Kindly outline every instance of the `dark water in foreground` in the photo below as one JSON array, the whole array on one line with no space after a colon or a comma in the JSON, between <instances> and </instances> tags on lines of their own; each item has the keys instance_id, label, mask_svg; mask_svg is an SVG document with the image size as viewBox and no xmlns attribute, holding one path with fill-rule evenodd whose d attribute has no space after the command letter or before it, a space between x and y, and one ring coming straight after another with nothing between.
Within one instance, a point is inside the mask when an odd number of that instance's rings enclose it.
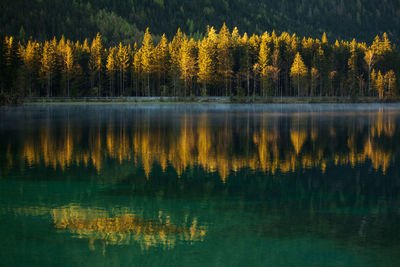
<instances>
[{"instance_id":1,"label":"dark water in foreground","mask_svg":"<svg viewBox=\"0 0 400 267\"><path fill-rule=\"evenodd\" d=\"M0 266L242 266L400 266L400 105L202 105L198 104L122 105L37 105L0 109Z\"/></svg>"}]
</instances>

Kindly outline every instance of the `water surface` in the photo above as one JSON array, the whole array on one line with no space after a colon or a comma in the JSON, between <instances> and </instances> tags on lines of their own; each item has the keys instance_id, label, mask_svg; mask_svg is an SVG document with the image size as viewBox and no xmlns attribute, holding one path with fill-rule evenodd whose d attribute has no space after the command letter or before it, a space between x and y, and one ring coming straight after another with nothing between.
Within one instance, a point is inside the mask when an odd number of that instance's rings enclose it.
<instances>
[{"instance_id":1,"label":"water surface","mask_svg":"<svg viewBox=\"0 0 400 267\"><path fill-rule=\"evenodd\" d=\"M52 104L0 109L0 255L4 266L28 265L39 266L69 265L82 266L240 266L400 266L400 171L399 167L400 105L304 105L130 104L104 104L76 105Z\"/></svg>"}]
</instances>

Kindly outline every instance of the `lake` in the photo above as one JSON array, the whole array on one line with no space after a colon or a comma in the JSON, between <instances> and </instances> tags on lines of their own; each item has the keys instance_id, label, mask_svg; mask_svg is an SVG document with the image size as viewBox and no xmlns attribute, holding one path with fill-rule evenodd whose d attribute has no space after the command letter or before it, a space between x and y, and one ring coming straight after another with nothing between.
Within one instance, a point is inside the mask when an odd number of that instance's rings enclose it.
<instances>
[{"instance_id":1,"label":"lake","mask_svg":"<svg viewBox=\"0 0 400 267\"><path fill-rule=\"evenodd\" d=\"M3 266L241 266L400 266L400 104L312 104L308 105L276 104L265 105L227 104L198 104L53 104L0 108L0 255Z\"/></svg>"}]
</instances>

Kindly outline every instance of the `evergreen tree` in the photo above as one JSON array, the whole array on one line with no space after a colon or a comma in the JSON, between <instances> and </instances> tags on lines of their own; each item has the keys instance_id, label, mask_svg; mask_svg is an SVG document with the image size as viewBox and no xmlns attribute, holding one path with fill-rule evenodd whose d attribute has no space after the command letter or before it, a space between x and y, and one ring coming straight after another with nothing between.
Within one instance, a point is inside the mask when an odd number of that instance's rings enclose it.
<instances>
[{"instance_id":1,"label":"evergreen tree","mask_svg":"<svg viewBox=\"0 0 400 267\"><path fill-rule=\"evenodd\" d=\"M185 86L184 89L184 94L183 94L186 98L186 93L189 88L189 94L192 95L193 80L196 75L197 71L196 67L197 53L197 44L193 39L187 40L187 38L185 38L182 45L181 50L180 63L181 73L181 77L184 81Z\"/></svg>"},{"instance_id":2,"label":"evergreen tree","mask_svg":"<svg viewBox=\"0 0 400 267\"><path fill-rule=\"evenodd\" d=\"M103 59L102 61L103 54L103 50L102 39L100 33L98 33L95 39L93 39L90 49L89 68L91 79L91 88L93 89L95 85L95 80L97 76L98 84L97 95L101 95L101 75L103 64Z\"/></svg>"},{"instance_id":3,"label":"evergreen tree","mask_svg":"<svg viewBox=\"0 0 400 267\"><path fill-rule=\"evenodd\" d=\"M301 53L297 53L294 60L291 70L291 73L290 73L293 85L296 87L298 92L297 95L300 96L300 89L304 89L305 85L305 83L308 73L307 67L305 65L300 54Z\"/></svg>"},{"instance_id":4,"label":"evergreen tree","mask_svg":"<svg viewBox=\"0 0 400 267\"><path fill-rule=\"evenodd\" d=\"M117 62L117 68L119 69L120 85L120 94L123 95L125 94L125 88L126 72L128 71L130 62L129 61L130 57L130 53L129 48L119 43L117 54L117 59L116 64Z\"/></svg>"},{"instance_id":5,"label":"evergreen tree","mask_svg":"<svg viewBox=\"0 0 400 267\"><path fill-rule=\"evenodd\" d=\"M165 35L166 34L163 34L159 43L156 47L155 50L155 54L154 58L155 64L155 68L154 68L158 78L158 89L161 85L161 78L162 80L163 86L166 86L166 79L170 65L170 59L168 41Z\"/></svg>"},{"instance_id":6,"label":"evergreen tree","mask_svg":"<svg viewBox=\"0 0 400 267\"><path fill-rule=\"evenodd\" d=\"M370 86L371 80L371 71L375 62L375 54L373 49L370 49L365 52L364 60L365 60L367 66L368 76L368 88L369 92L371 90Z\"/></svg>"},{"instance_id":7,"label":"evergreen tree","mask_svg":"<svg viewBox=\"0 0 400 267\"><path fill-rule=\"evenodd\" d=\"M317 81L320 77L319 71L314 67L312 67L311 70L311 79L310 90L311 88L310 96L314 96L315 95L315 91L317 86Z\"/></svg>"},{"instance_id":8,"label":"evergreen tree","mask_svg":"<svg viewBox=\"0 0 400 267\"><path fill-rule=\"evenodd\" d=\"M268 33L264 33L261 39L260 47L259 52L259 63L260 71L262 82L262 92L267 91L271 91L271 86L272 70L270 65L271 57L271 50L269 44L269 39L271 38Z\"/></svg>"},{"instance_id":9,"label":"evergreen tree","mask_svg":"<svg viewBox=\"0 0 400 267\"><path fill-rule=\"evenodd\" d=\"M218 37L217 50L217 72L223 80L225 85L225 95L228 95L228 92L230 92L230 81L232 76L233 70L232 71L233 65L233 44L231 39L231 35L228 28L227 28L225 22L220 31Z\"/></svg>"},{"instance_id":10,"label":"evergreen tree","mask_svg":"<svg viewBox=\"0 0 400 267\"><path fill-rule=\"evenodd\" d=\"M170 67L169 72L172 80L173 86L173 91L174 89L173 95L176 96L177 87L177 83L180 76L180 59L181 49L183 42L183 35L179 27L177 31L177 32L173 39L169 44L170 63Z\"/></svg>"},{"instance_id":11,"label":"evergreen tree","mask_svg":"<svg viewBox=\"0 0 400 267\"><path fill-rule=\"evenodd\" d=\"M118 50L114 47L110 48L108 53L106 66L107 74L109 82L109 95L112 96L114 95L114 88L115 74L117 70L117 61L116 56L117 52L115 51Z\"/></svg>"},{"instance_id":12,"label":"evergreen tree","mask_svg":"<svg viewBox=\"0 0 400 267\"><path fill-rule=\"evenodd\" d=\"M260 37L254 34L250 37L249 41L250 51L251 61L251 65L253 77L253 98L255 97L257 88L257 84L260 72L260 69L258 61L258 57L260 45Z\"/></svg>"},{"instance_id":13,"label":"evergreen tree","mask_svg":"<svg viewBox=\"0 0 400 267\"><path fill-rule=\"evenodd\" d=\"M349 67L348 77L350 93L351 96L355 96L357 93L356 91L358 87L358 80L359 72L358 65L357 44L355 40L354 38L350 45L350 51L351 55L348 61L348 69Z\"/></svg>"},{"instance_id":14,"label":"evergreen tree","mask_svg":"<svg viewBox=\"0 0 400 267\"><path fill-rule=\"evenodd\" d=\"M252 67L251 59L249 39L248 38L247 33L244 33L243 37L238 40L239 57L239 74L240 78L244 76L247 92L247 96L251 95L250 94L250 83L251 65Z\"/></svg>"},{"instance_id":15,"label":"evergreen tree","mask_svg":"<svg viewBox=\"0 0 400 267\"><path fill-rule=\"evenodd\" d=\"M153 57L154 47L151 34L150 35L149 28L147 28L144 37L142 44L142 45L141 49L140 47L142 59L141 57L141 63L143 72L147 77L147 88L148 96L150 96L150 76L153 70Z\"/></svg>"},{"instance_id":16,"label":"evergreen tree","mask_svg":"<svg viewBox=\"0 0 400 267\"><path fill-rule=\"evenodd\" d=\"M376 86L377 84L377 75L375 71L375 70L374 68L371 72L371 77L370 86L370 90L369 88L370 92L369 93L373 95L377 95L375 93L378 91Z\"/></svg>"},{"instance_id":17,"label":"evergreen tree","mask_svg":"<svg viewBox=\"0 0 400 267\"><path fill-rule=\"evenodd\" d=\"M4 73L3 81L1 89L3 94L5 88L12 96L15 92L14 92L16 85L16 81L18 72L19 64L18 47L18 43L13 36L6 36L4 40L4 68L3 74Z\"/></svg>"},{"instance_id":18,"label":"evergreen tree","mask_svg":"<svg viewBox=\"0 0 400 267\"><path fill-rule=\"evenodd\" d=\"M390 97L393 97L397 95L396 88L396 76L393 70L389 70L385 75L385 82L387 86L387 92Z\"/></svg>"},{"instance_id":19,"label":"evergreen tree","mask_svg":"<svg viewBox=\"0 0 400 267\"><path fill-rule=\"evenodd\" d=\"M69 44L65 46L64 57L63 72L65 76L67 87L67 95L69 98L70 94L70 82L73 70L74 64L74 58L73 51L70 45Z\"/></svg>"},{"instance_id":20,"label":"evergreen tree","mask_svg":"<svg viewBox=\"0 0 400 267\"><path fill-rule=\"evenodd\" d=\"M272 56L272 66L270 67L270 71L272 78L272 80L275 85L275 95L277 95L279 90L279 86L280 64L280 55L279 46L278 42L276 42L275 47L275 49ZM282 90L281 92L281 97L282 95Z\"/></svg>"},{"instance_id":21,"label":"evergreen tree","mask_svg":"<svg viewBox=\"0 0 400 267\"><path fill-rule=\"evenodd\" d=\"M139 91L139 84L142 79L143 79L143 75L142 60L141 62L142 56L142 50L139 49L134 55L134 59L133 64L134 71L136 75L136 96L138 95Z\"/></svg>"},{"instance_id":22,"label":"evergreen tree","mask_svg":"<svg viewBox=\"0 0 400 267\"><path fill-rule=\"evenodd\" d=\"M214 79L215 71L216 70L215 61L216 39L215 31L212 27L208 32L208 36L202 40L199 44L198 69L199 67L198 76L199 82L203 84L203 90L202 95L207 95L207 84L211 83Z\"/></svg>"},{"instance_id":23,"label":"evergreen tree","mask_svg":"<svg viewBox=\"0 0 400 267\"><path fill-rule=\"evenodd\" d=\"M386 83L384 77L381 73L380 70L377 75L376 82L376 86L378 93L379 99L383 99L384 97L385 91L385 87Z\"/></svg>"},{"instance_id":24,"label":"evergreen tree","mask_svg":"<svg viewBox=\"0 0 400 267\"><path fill-rule=\"evenodd\" d=\"M41 62L41 66L40 71L42 75L42 77L46 82L46 96L51 98L52 94L52 87L53 77L56 67L56 54L54 44L54 42L45 41L42 52Z\"/></svg>"},{"instance_id":25,"label":"evergreen tree","mask_svg":"<svg viewBox=\"0 0 400 267\"><path fill-rule=\"evenodd\" d=\"M333 70L332 72L331 70L328 76L329 77L329 81L330 89L329 87L330 96L334 96L335 94L335 87L334 82L337 77L337 71Z\"/></svg>"},{"instance_id":26,"label":"evergreen tree","mask_svg":"<svg viewBox=\"0 0 400 267\"><path fill-rule=\"evenodd\" d=\"M20 45L19 52L21 58L23 63L23 72L25 76L24 80L25 82L25 89L26 87L25 95L31 96L32 95L32 91L33 81L35 77L37 74L37 64L40 60L40 56L39 51L40 48L39 43L29 40L26 46Z\"/></svg>"}]
</instances>

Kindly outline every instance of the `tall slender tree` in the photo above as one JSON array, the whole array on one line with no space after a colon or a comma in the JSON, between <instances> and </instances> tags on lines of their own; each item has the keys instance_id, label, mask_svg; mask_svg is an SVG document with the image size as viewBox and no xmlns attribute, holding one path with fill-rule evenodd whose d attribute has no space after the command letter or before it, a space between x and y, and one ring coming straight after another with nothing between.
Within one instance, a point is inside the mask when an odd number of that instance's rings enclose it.
<instances>
[{"instance_id":1,"label":"tall slender tree","mask_svg":"<svg viewBox=\"0 0 400 267\"><path fill-rule=\"evenodd\" d=\"M231 39L231 35L225 23L224 23L220 31L218 37L217 50L217 72L223 80L225 85L225 95L228 95L230 92L230 81L232 76L233 70L232 71L233 65L233 44Z\"/></svg>"},{"instance_id":2,"label":"tall slender tree","mask_svg":"<svg viewBox=\"0 0 400 267\"><path fill-rule=\"evenodd\" d=\"M350 45L350 51L351 55L348 61L348 66L349 70L348 75L348 81L350 90L350 94L351 96L355 96L357 95L357 91L356 91L359 85L358 80L359 73L358 64L358 57L357 44L355 40L354 38Z\"/></svg>"},{"instance_id":3,"label":"tall slender tree","mask_svg":"<svg viewBox=\"0 0 400 267\"><path fill-rule=\"evenodd\" d=\"M101 85L102 87L101 79L103 64L103 50L102 39L100 33L97 33L96 37L92 42L90 49L89 68L91 79L91 86L93 90L95 83L96 76L97 77L98 85L97 83L98 87L97 95L101 95Z\"/></svg>"},{"instance_id":4,"label":"tall slender tree","mask_svg":"<svg viewBox=\"0 0 400 267\"><path fill-rule=\"evenodd\" d=\"M126 46L125 46L121 43L119 43L117 54L117 68L119 69L120 85L120 94L123 95L125 94L125 88L126 72L128 71L130 62L129 63L130 55L130 49Z\"/></svg>"},{"instance_id":5,"label":"tall slender tree","mask_svg":"<svg viewBox=\"0 0 400 267\"><path fill-rule=\"evenodd\" d=\"M147 88L148 96L150 96L150 76L153 70L154 57L153 52L154 54L154 47L152 37L150 33L149 28L147 28L144 36L142 44L141 51L142 59L141 57L142 65L142 69L144 73L147 77Z\"/></svg>"},{"instance_id":6,"label":"tall slender tree","mask_svg":"<svg viewBox=\"0 0 400 267\"><path fill-rule=\"evenodd\" d=\"M56 69L56 54L55 49L54 42L45 41L42 52L41 65L40 71L44 80L46 81L46 96L48 97L52 96L52 87L53 75Z\"/></svg>"},{"instance_id":7,"label":"tall slender tree","mask_svg":"<svg viewBox=\"0 0 400 267\"><path fill-rule=\"evenodd\" d=\"M187 40L189 39L185 38L182 45L181 49L180 64L181 73L181 77L184 81L185 86L183 95L186 97L186 93L189 88L189 95L192 95L193 84L193 80L197 72L196 66L197 60L197 44L193 39Z\"/></svg>"},{"instance_id":8,"label":"tall slender tree","mask_svg":"<svg viewBox=\"0 0 400 267\"><path fill-rule=\"evenodd\" d=\"M108 53L106 66L107 74L109 82L109 95L112 96L114 95L114 88L115 74L117 70L117 61L116 56L117 52L115 47L111 47L113 48L110 48Z\"/></svg>"},{"instance_id":9,"label":"tall slender tree","mask_svg":"<svg viewBox=\"0 0 400 267\"><path fill-rule=\"evenodd\" d=\"M300 96L300 89L304 89L305 85L306 77L307 79L308 71L306 65L305 65L299 52L298 52L295 57L291 70L291 76L293 85L296 87L298 92L297 95Z\"/></svg>"}]
</instances>

